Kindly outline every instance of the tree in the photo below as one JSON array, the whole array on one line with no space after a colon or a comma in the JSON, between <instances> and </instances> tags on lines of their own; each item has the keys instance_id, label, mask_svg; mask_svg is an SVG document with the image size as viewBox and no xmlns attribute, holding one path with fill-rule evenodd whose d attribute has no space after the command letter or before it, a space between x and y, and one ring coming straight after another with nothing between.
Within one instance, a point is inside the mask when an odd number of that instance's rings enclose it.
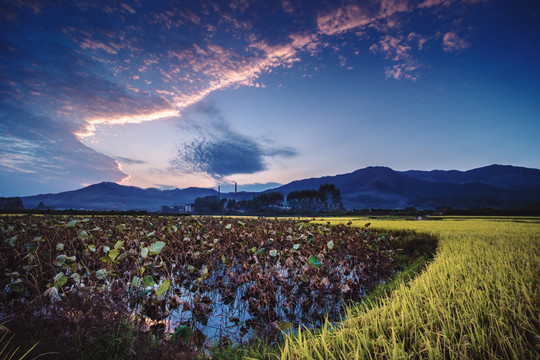
<instances>
[{"instance_id":1,"label":"tree","mask_svg":"<svg viewBox=\"0 0 540 360\"><path fill-rule=\"evenodd\" d=\"M216 214L223 213L225 204L227 199L222 199L220 200L218 196L207 196L205 197L200 197L196 198L192 206L195 211L200 214Z\"/></svg>"},{"instance_id":2,"label":"tree","mask_svg":"<svg viewBox=\"0 0 540 360\"><path fill-rule=\"evenodd\" d=\"M0 197L0 210L23 210L24 208L23 203L20 197L11 197L7 198L3 197Z\"/></svg>"},{"instance_id":3,"label":"tree","mask_svg":"<svg viewBox=\"0 0 540 360\"><path fill-rule=\"evenodd\" d=\"M342 206L340 190L336 188L334 184L321 184L318 190L303 190L290 192L287 197L287 202L292 209L307 210L334 210L341 209Z\"/></svg>"},{"instance_id":4,"label":"tree","mask_svg":"<svg viewBox=\"0 0 540 360\"><path fill-rule=\"evenodd\" d=\"M322 184L319 188L318 194L318 198L320 202L321 207L325 209L338 209L342 208L341 196L340 191L334 184L330 184Z\"/></svg>"}]
</instances>

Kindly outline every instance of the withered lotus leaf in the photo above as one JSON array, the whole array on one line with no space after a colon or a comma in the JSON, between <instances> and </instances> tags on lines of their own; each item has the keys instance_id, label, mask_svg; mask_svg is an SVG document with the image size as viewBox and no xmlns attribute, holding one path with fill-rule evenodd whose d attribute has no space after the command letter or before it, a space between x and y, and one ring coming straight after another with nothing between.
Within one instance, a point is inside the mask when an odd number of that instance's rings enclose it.
<instances>
[{"instance_id":1,"label":"withered lotus leaf","mask_svg":"<svg viewBox=\"0 0 540 360\"><path fill-rule=\"evenodd\" d=\"M0 244L10 274L21 274L5 280L7 287L21 288L19 305L33 304L32 300L45 292L68 298L84 287L90 292L119 294L119 301L128 300L132 311L167 318L178 337L203 331L206 324L219 328L214 332L227 334L230 339L238 340L245 336L278 336L280 332L302 324L320 325L326 316L337 319L345 301L359 301L370 289L395 272L393 243L399 241L392 237L345 225L332 226L287 219L239 219L208 217L113 216L77 218L46 215L42 217L3 217ZM12 303L8 293L1 295L0 304ZM12 311L0 305L0 312Z\"/></svg>"}]
</instances>

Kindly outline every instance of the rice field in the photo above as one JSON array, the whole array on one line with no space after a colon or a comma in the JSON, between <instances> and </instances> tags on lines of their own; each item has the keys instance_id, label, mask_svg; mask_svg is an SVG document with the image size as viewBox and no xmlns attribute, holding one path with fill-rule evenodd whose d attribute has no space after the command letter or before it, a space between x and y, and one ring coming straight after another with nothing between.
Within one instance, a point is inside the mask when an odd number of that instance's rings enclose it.
<instances>
[{"instance_id":1,"label":"rice field","mask_svg":"<svg viewBox=\"0 0 540 360\"><path fill-rule=\"evenodd\" d=\"M540 359L540 218L472 218L455 217L438 221L370 220L374 228L387 230L408 229L432 234L440 238L436 256L423 273L411 282L399 284L396 290L375 304L365 303L348 310L348 319L337 325L328 324L315 333L301 328L294 334L289 335L279 349L265 348L250 352L246 358L312 359ZM319 219L335 224L352 220L354 225L362 226L367 219L336 219Z\"/></svg>"}]
</instances>

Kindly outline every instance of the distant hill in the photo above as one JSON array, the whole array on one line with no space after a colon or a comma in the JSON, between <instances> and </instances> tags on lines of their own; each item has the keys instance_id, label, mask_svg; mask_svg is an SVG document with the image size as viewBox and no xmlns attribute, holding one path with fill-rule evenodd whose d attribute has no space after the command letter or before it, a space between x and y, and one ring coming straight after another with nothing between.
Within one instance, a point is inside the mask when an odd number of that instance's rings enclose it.
<instances>
[{"instance_id":1,"label":"distant hill","mask_svg":"<svg viewBox=\"0 0 540 360\"><path fill-rule=\"evenodd\" d=\"M449 207L465 209L473 207L518 208L540 201L540 170L506 165L493 165L466 171L449 170L419 171L418 170L396 171L386 167L369 167L346 174L299 180L264 192L276 191L285 195L294 190L318 189L324 183L334 184L341 192L344 207L348 209L382 208L387 209L396 209L410 207L421 209L434 209L438 207ZM107 182L103 182L77 190L53 194L45 194L25 197L21 198L25 208L36 208L41 202L47 207L58 209L115 210L136 210L159 211L162 206L180 206L192 203L198 197L218 195L214 189L190 187L185 189L163 190L152 188L144 189ZM249 199L260 193L254 192L238 192L237 200ZM234 193L225 193L221 197L233 199Z\"/></svg>"},{"instance_id":2,"label":"distant hill","mask_svg":"<svg viewBox=\"0 0 540 360\"><path fill-rule=\"evenodd\" d=\"M24 197L21 198L25 208L36 208L41 201L46 207L58 209L112 210L142 210L155 211L160 210L162 205L169 206L176 206L188 204L198 197L218 194L214 189L196 188L192 188L168 190L161 190L154 188L143 189L131 186L124 186L109 182L102 182L102 183L91 185L78 190L64 192L57 194L46 194Z\"/></svg>"},{"instance_id":3,"label":"distant hill","mask_svg":"<svg viewBox=\"0 0 540 360\"><path fill-rule=\"evenodd\" d=\"M399 172L386 167L369 167L346 174L294 181L288 184L268 191L278 191L285 194L295 190L308 189L316 189L321 183L334 183L340 190L342 195L344 207L348 209L380 208L391 209L396 208L415 207L421 209L433 209L440 207L468 208L475 207L516 208L540 201L540 170L520 167L497 165L492 165L467 171L459 171L455 170L447 171L419 171L415 170Z\"/></svg>"}]
</instances>

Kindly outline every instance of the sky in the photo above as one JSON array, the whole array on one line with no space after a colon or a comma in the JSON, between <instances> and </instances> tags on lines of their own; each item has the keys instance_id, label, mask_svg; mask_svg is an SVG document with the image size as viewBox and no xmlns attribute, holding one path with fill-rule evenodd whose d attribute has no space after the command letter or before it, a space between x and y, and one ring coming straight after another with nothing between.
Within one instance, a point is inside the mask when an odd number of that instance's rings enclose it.
<instances>
[{"instance_id":1,"label":"sky","mask_svg":"<svg viewBox=\"0 0 540 360\"><path fill-rule=\"evenodd\" d=\"M540 168L540 3L536 0L394 0L350 1L288 0L263 1L241 0L160 1L150 0L103 1L87 0L52 1L13 0L0 2L0 196L22 196L67 191L104 181L145 188L221 187L223 191L232 190L236 181L240 190L261 190L300 179L346 173L369 166L386 166L398 170L469 169L495 164Z\"/></svg>"}]
</instances>

